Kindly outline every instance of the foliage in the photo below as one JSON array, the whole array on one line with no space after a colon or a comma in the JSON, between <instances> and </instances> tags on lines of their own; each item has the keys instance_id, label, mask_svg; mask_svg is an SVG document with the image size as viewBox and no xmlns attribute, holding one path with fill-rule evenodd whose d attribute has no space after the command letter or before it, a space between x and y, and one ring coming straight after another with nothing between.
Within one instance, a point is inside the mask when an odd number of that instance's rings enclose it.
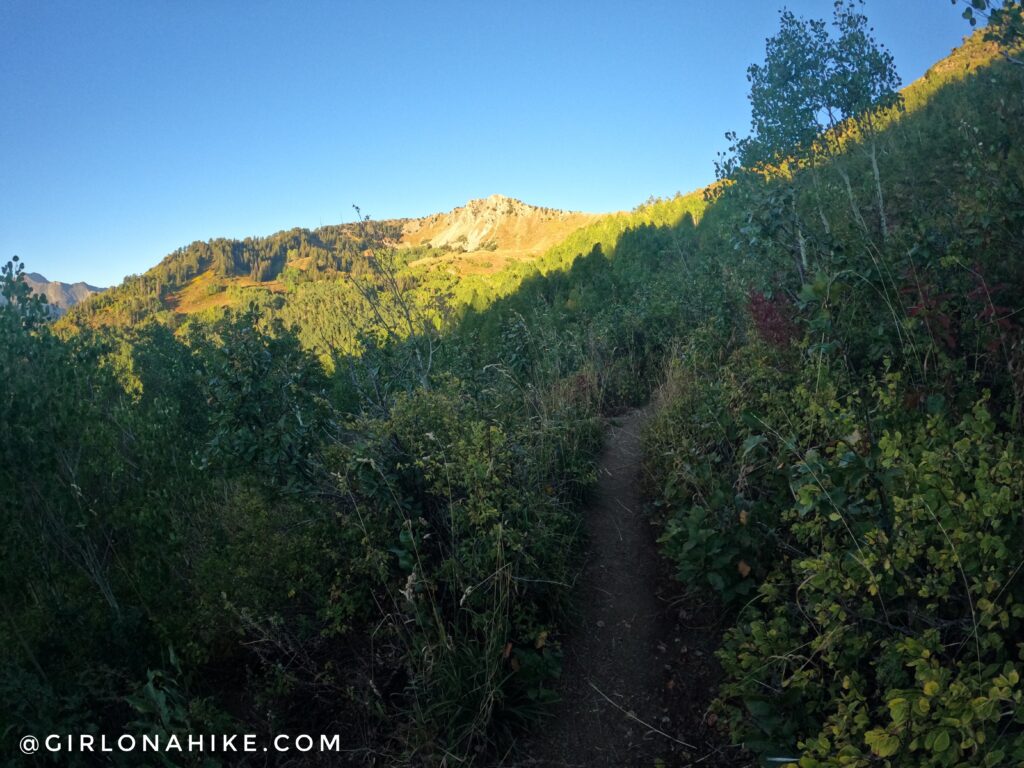
<instances>
[{"instance_id":1,"label":"foliage","mask_svg":"<svg viewBox=\"0 0 1024 768\"><path fill-rule=\"evenodd\" d=\"M781 11L779 32L767 40L765 62L748 67L752 117L751 136L740 140L732 133L734 157L726 160L719 168L720 177L728 177L743 167L750 169L763 164L778 165L788 159L802 159L818 152L824 130L835 131L846 121L871 126L874 114L899 104L899 80L892 55L875 40L865 15L861 12L862 0L835 0L831 34L824 20L798 18L789 10Z\"/></svg>"},{"instance_id":2,"label":"foliage","mask_svg":"<svg viewBox=\"0 0 1024 768\"><path fill-rule=\"evenodd\" d=\"M972 27L976 26L980 17L986 19L988 23L985 33L985 39L999 43L1004 49L1004 56L1013 63L1020 65L1022 61L1014 54L1024 40L1024 10L1018 0L1003 0L1001 4L994 0L970 0L964 9L963 16ZM953 5L957 4L958 0L953 0Z\"/></svg>"},{"instance_id":3,"label":"foliage","mask_svg":"<svg viewBox=\"0 0 1024 768\"><path fill-rule=\"evenodd\" d=\"M158 313L130 325L82 322L121 303L122 293L55 326L8 269L7 292L20 298L0 308L4 462L1 510L7 530L1 591L6 612L0 638L14 652L0 668L4 696L3 727L31 733L55 730L268 733L335 729L343 721L347 760L362 765L375 754L388 763L442 764L453 756L482 761L546 710L559 669L559 635L579 550L578 506L592 480L601 414L645 399L677 322L678 267L692 243L694 198L677 198L611 220L575 242L604 238L609 249L580 253L570 243L542 260L542 268L496 279L481 309L445 316L428 287L374 233L349 232L374 247L362 273L343 282L294 280L286 302L270 291L243 289L248 309L198 312L179 324Z\"/></svg>"},{"instance_id":4,"label":"foliage","mask_svg":"<svg viewBox=\"0 0 1024 768\"><path fill-rule=\"evenodd\" d=\"M733 609L734 622L718 655L726 675L716 707L733 736L763 757L806 765L1004 765L1024 760L1020 678L1022 671L1021 493L1021 394L1020 261L1010 258L1021 204L1021 76L1010 63L977 64L995 53L977 34L953 60L971 62L971 74L948 62L906 94L915 111L874 121L872 134L855 135L812 164L795 164L782 174L737 173L698 225L694 260L718 263L727 298L711 313L732 318L725 328L698 323L684 333L666 370L646 442L647 462L664 527L662 546L686 585L713 591ZM888 215L882 227L867 225L864 213L871 201Z\"/></svg>"}]
</instances>

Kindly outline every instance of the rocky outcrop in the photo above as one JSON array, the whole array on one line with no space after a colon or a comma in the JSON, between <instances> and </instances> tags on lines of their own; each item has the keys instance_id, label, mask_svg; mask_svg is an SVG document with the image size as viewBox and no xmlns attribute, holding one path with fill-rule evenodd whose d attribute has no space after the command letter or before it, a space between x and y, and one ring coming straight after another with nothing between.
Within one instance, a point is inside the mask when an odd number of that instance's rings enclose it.
<instances>
[{"instance_id":1,"label":"rocky outcrop","mask_svg":"<svg viewBox=\"0 0 1024 768\"><path fill-rule=\"evenodd\" d=\"M38 273L25 273L23 278L33 292L45 296L55 315L61 315L71 307L96 293L100 292L104 289L81 282L71 284L58 281L50 281Z\"/></svg>"},{"instance_id":2,"label":"rocky outcrop","mask_svg":"<svg viewBox=\"0 0 1024 768\"><path fill-rule=\"evenodd\" d=\"M493 251L540 252L561 241L566 235L593 220L597 215L533 206L516 199L496 194L485 198L472 200L453 211L404 221L402 243L409 245L430 245L435 248L446 248L468 252Z\"/></svg>"}]
</instances>

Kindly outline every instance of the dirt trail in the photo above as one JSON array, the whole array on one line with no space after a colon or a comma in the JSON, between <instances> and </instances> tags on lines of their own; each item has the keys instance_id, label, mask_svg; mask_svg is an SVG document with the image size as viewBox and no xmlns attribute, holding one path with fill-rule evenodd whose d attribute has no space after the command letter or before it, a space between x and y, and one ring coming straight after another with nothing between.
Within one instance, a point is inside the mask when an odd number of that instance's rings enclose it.
<instances>
[{"instance_id":1,"label":"dirt trail","mask_svg":"<svg viewBox=\"0 0 1024 768\"><path fill-rule=\"evenodd\" d=\"M585 520L590 552L579 582L580 626L567 643L560 703L554 719L536 729L542 734L529 750L529 764L544 766L630 766L672 750L662 750L666 738L653 732L652 728L663 729L660 691L664 685L664 672L657 648L660 637L662 609L654 588L658 577L658 558L653 532L643 513L639 494L640 434L643 411L632 411L611 427L600 463L598 488Z\"/></svg>"},{"instance_id":2,"label":"dirt trail","mask_svg":"<svg viewBox=\"0 0 1024 768\"><path fill-rule=\"evenodd\" d=\"M593 500L584 513L588 546L586 563L578 581L579 624L566 639L559 703L552 719L535 726L536 735L522 746L520 765L542 768L617 768L688 765L697 759L704 767L739 764L723 755L706 720L706 708L718 676L712 654L719 634L713 627L716 611L683 604L678 586L663 572L653 528L645 516L639 490L641 462L640 429L646 413L637 409L613 421L599 465L599 481Z\"/></svg>"}]
</instances>

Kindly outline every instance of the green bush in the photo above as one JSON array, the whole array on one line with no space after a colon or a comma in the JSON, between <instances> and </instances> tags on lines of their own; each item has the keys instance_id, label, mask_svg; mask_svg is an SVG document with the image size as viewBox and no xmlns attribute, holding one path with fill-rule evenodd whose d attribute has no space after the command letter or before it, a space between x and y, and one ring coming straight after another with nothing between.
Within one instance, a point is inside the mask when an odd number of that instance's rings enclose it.
<instances>
[{"instance_id":1,"label":"green bush","mask_svg":"<svg viewBox=\"0 0 1024 768\"><path fill-rule=\"evenodd\" d=\"M804 755L801 765L835 764L868 765L876 758L896 758L915 765L994 765L1024 760L1019 676L1024 667L1024 584L1015 580L1024 548L1024 462L1019 439L998 433L984 400L955 424L945 415L895 415L905 392L895 375L871 392L871 412L894 415L868 424L858 419L856 404L833 404L830 417L835 427L831 440L785 462L795 502L782 515L792 543L726 640L719 656L731 680L720 691L737 733L768 748L794 748Z\"/></svg>"},{"instance_id":2,"label":"green bush","mask_svg":"<svg viewBox=\"0 0 1024 768\"><path fill-rule=\"evenodd\" d=\"M725 674L716 707L732 737L765 758L807 766L1015 765L1024 762L1024 616L1021 554L1024 550L1024 468L1019 259L1009 257L1021 208L1019 124L1022 70L997 62L961 80L960 67L949 67L944 86L925 81L907 94L912 114L888 116L869 144L854 138L816 164L735 175L720 191L697 229L692 265L720 282L717 294L696 280L692 288L710 301L709 319L690 323L668 365L644 446L653 494L664 525L662 546L684 585L712 591L732 610L734 619L718 655ZM953 59L978 68L979 38Z\"/></svg>"}]
</instances>

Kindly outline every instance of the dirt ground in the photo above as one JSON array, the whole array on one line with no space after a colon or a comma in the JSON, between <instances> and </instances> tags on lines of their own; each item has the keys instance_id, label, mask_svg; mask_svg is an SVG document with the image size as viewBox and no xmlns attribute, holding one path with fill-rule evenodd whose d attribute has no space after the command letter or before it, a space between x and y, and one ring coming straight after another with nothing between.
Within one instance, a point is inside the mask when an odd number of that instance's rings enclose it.
<instances>
[{"instance_id":1,"label":"dirt ground","mask_svg":"<svg viewBox=\"0 0 1024 768\"><path fill-rule=\"evenodd\" d=\"M743 766L751 764L743 752L727 746L726 738L714 728L715 718L707 712L720 672L713 655L723 629L715 606L695 604L669 575L657 553L656 532L644 512L639 489L641 459L640 430L646 412L637 409L613 421L600 462L599 486L584 514L589 551L578 584L579 621L562 640L565 654L559 702L551 720L536 725L533 735L520 744L516 756L503 764L534 768L585 768L646 766Z\"/></svg>"}]
</instances>

